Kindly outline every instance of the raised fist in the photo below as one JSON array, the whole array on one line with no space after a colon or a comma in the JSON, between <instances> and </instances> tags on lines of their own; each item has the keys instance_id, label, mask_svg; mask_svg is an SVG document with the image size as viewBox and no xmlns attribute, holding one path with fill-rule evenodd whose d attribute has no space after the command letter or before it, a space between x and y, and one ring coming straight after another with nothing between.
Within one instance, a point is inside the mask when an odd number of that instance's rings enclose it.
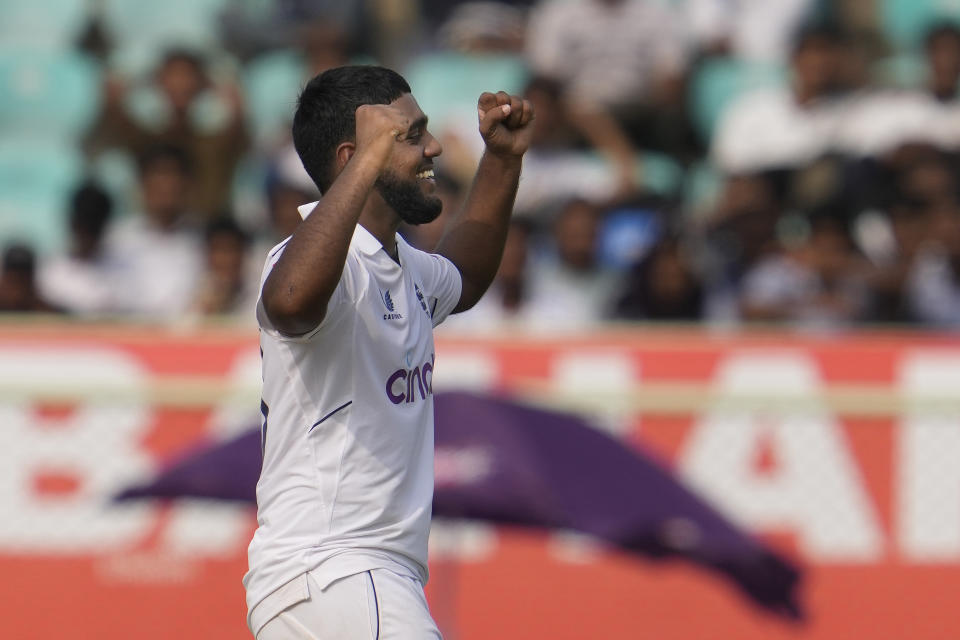
<instances>
[{"instance_id":1,"label":"raised fist","mask_svg":"<svg viewBox=\"0 0 960 640\"><path fill-rule=\"evenodd\" d=\"M366 104L357 108L355 117L356 125L356 145L357 153L366 153L371 154L384 164L389 158L394 142L401 139L409 129L411 123L403 111L394 106L378 104Z\"/></svg>"},{"instance_id":2,"label":"raised fist","mask_svg":"<svg viewBox=\"0 0 960 640\"><path fill-rule=\"evenodd\" d=\"M486 91L478 98L478 107L479 129L489 151L500 156L522 156L529 147L532 135L531 123L534 118L534 111L530 102L517 96L513 96L502 91L495 94Z\"/></svg>"}]
</instances>

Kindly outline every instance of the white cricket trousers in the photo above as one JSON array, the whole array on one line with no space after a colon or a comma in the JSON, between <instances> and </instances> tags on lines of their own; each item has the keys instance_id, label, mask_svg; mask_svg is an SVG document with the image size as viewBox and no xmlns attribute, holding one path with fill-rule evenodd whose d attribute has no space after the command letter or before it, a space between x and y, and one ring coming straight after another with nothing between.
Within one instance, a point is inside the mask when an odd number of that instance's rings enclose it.
<instances>
[{"instance_id":1,"label":"white cricket trousers","mask_svg":"<svg viewBox=\"0 0 960 640\"><path fill-rule=\"evenodd\" d=\"M310 597L282 611L265 624L256 636L256 640L441 640L441 635L430 614L422 586L418 580L399 575L387 569L374 569L336 580L323 591L311 574L307 574Z\"/></svg>"}]
</instances>

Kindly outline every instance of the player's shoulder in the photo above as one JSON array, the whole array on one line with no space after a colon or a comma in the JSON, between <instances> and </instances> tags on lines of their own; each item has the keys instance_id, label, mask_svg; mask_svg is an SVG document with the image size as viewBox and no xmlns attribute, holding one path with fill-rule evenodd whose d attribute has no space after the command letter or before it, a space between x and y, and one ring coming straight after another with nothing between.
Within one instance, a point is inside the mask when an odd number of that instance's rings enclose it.
<instances>
[{"instance_id":1,"label":"player's shoulder","mask_svg":"<svg viewBox=\"0 0 960 640\"><path fill-rule=\"evenodd\" d=\"M430 268L437 260L446 261L449 260L442 255L420 249L408 243L399 233L397 236L398 252L402 263L405 259L407 264L418 270L425 268Z\"/></svg>"}]
</instances>

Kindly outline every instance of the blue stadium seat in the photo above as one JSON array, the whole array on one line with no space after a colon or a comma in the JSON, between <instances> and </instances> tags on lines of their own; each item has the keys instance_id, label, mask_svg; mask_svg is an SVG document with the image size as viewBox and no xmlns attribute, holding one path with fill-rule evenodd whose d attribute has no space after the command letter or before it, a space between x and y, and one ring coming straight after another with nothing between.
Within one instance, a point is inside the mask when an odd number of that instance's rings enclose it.
<instances>
[{"instance_id":1,"label":"blue stadium seat","mask_svg":"<svg viewBox=\"0 0 960 640\"><path fill-rule=\"evenodd\" d=\"M0 245L15 240L25 241L41 254L62 250L66 239L65 209L70 190L79 182L83 172L83 160L74 145L23 137L0 139Z\"/></svg>"},{"instance_id":2,"label":"blue stadium seat","mask_svg":"<svg viewBox=\"0 0 960 640\"><path fill-rule=\"evenodd\" d=\"M306 81L306 66L301 56L292 51L278 51L262 55L253 60L247 65L243 78L245 97L249 116L254 135L259 141L276 134L279 129L288 127L293 115L300 90Z\"/></svg>"},{"instance_id":3,"label":"blue stadium seat","mask_svg":"<svg viewBox=\"0 0 960 640\"><path fill-rule=\"evenodd\" d=\"M705 141L711 140L716 125L721 115L727 106L744 92L764 87L777 86L786 83L787 74L780 65L751 64L730 58L710 58L700 63L694 71L690 82L689 101L692 119L695 127Z\"/></svg>"},{"instance_id":4,"label":"blue stadium seat","mask_svg":"<svg viewBox=\"0 0 960 640\"><path fill-rule=\"evenodd\" d=\"M89 0L1 0L0 5L0 41L6 46L27 46L35 48L67 49L73 46L76 37L84 25L88 15Z\"/></svg>"},{"instance_id":5,"label":"blue stadium seat","mask_svg":"<svg viewBox=\"0 0 960 640\"><path fill-rule=\"evenodd\" d=\"M879 7L884 32L891 43L901 50L915 49L921 44L924 33L934 22L945 21L960 24L960 4L954 0L882 0Z\"/></svg>"},{"instance_id":6,"label":"blue stadium seat","mask_svg":"<svg viewBox=\"0 0 960 640\"><path fill-rule=\"evenodd\" d=\"M86 128L100 107L101 77L99 66L89 58L75 52L4 47L0 52L0 134L33 130L48 136L75 136Z\"/></svg>"}]
</instances>

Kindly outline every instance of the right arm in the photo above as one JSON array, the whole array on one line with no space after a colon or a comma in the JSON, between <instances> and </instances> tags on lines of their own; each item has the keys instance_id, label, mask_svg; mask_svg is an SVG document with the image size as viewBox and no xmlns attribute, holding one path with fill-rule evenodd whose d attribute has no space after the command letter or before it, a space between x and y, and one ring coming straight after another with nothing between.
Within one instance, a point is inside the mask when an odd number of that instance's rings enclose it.
<instances>
[{"instance_id":1,"label":"right arm","mask_svg":"<svg viewBox=\"0 0 960 640\"><path fill-rule=\"evenodd\" d=\"M382 169L387 164L394 141L409 128L409 124L399 111L387 105L363 105L356 110L356 143L343 143L337 148L338 158L342 155L345 165L310 216L298 227L265 281L262 292L263 308L272 325L282 334L293 336L302 335L316 328L325 317L328 303L341 277L351 239L363 207Z\"/></svg>"}]
</instances>

